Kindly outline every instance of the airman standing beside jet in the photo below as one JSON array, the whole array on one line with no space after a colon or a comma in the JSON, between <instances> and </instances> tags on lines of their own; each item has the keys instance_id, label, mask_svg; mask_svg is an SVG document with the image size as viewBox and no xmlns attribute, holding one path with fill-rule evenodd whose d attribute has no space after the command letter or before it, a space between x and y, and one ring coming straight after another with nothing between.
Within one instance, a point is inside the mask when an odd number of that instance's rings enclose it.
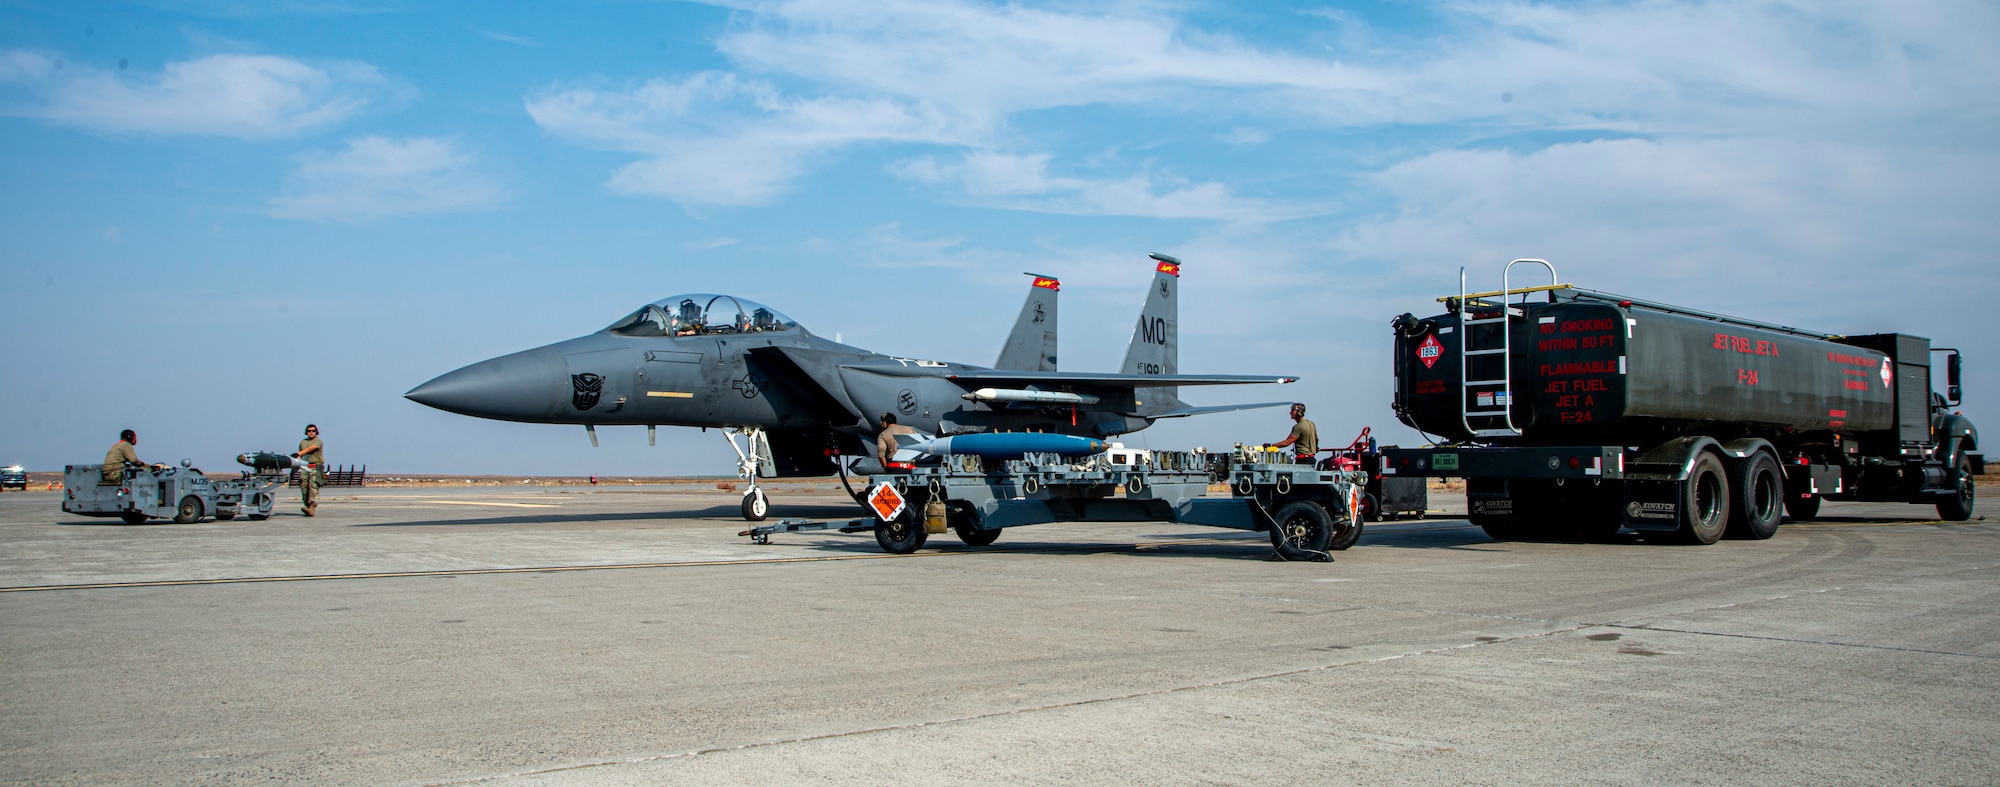
<instances>
[{"instance_id":1,"label":"airman standing beside jet","mask_svg":"<svg viewBox=\"0 0 2000 787\"><path fill-rule=\"evenodd\" d=\"M308 424L305 429L305 437L300 441L298 450L292 456L305 462L306 466L298 470L298 474L302 505L302 513L308 517L315 517L319 490L323 480L323 446L317 425Z\"/></svg>"},{"instance_id":2,"label":"airman standing beside jet","mask_svg":"<svg viewBox=\"0 0 2000 787\"><path fill-rule=\"evenodd\" d=\"M879 421L881 428L877 438L877 446L878 460L885 471L891 468L891 459L898 449L894 437L899 434L914 434L916 430L908 426L898 424L895 414L884 412Z\"/></svg>"},{"instance_id":3,"label":"airman standing beside jet","mask_svg":"<svg viewBox=\"0 0 2000 787\"><path fill-rule=\"evenodd\" d=\"M1306 407L1303 403L1294 403L1290 410L1290 417L1296 422L1288 436L1279 442L1267 444L1266 448L1277 448L1292 447L1298 463L1303 464L1312 464L1319 448L1316 425L1312 421L1305 419Z\"/></svg>"},{"instance_id":4,"label":"airman standing beside jet","mask_svg":"<svg viewBox=\"0 0 2000 787\"><path fill-rule=\"evenodd\" d=\"M142 467L148 465L137 457L135 449L136 441L135 430L127 429L121 432L119 441L110 448L102 465L100 485L107 486L115 486L122 483L127 464ZM166 466L156 463L151 466L156 470L162 469Z\"/></svg>"}]
</instances>

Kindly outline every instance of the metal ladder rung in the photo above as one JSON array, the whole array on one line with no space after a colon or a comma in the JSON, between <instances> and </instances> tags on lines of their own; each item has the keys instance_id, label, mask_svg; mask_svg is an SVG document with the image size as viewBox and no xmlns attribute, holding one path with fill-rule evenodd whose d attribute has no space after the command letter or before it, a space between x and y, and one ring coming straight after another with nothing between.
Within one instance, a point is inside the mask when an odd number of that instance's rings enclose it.
<instances>
[{"instance_id":1,"label":"metal ladder rung","mask_svg":"<svg viewBox=\"0 0 2000 787\"><path fill-rule=\"evenodd\" d=\"M1503 409L1497 410L1468 410L1463 414L1467 417L1501 417L1509 414L1509 410Z\"/></svg>"},{"instance_id":2,"label":"metal ladder rung","mask_svg":"<svg viewBox=\"0 0 2000 787\"><path fill-rule=\"evenodd\" d=\"M1507 348L1494 348L1496 349L1473 350L1467 350L1462 353L1468 356L1481 355L1487 355L1498 354L1507 352Z\"/></svg>"},{"instance_id":3,"label":"metal ladder rung","mask_svg":"<svg viewBox=\"0 0 2000 787\"><path fill-rule=\"evenodd\" d=\"M1468 387L1474 386L1491 385L1506 385L1509 381L1505 379L1497 379L1493 380L1487 380L1469 381L1463 384Z\"/></svg>"},{"instance_id":4,"label":"metal ladder rung","mask_svg":"<svg viewBox=\"0 0 2000 787\"><path fill-rule=\"evenodd\" d=\"M1460 323L1468 326L1473 325L1489 324L1505 322L1506 318L1499 318L1484 318L1465 320Z\"/></svg>"}]
</instances>

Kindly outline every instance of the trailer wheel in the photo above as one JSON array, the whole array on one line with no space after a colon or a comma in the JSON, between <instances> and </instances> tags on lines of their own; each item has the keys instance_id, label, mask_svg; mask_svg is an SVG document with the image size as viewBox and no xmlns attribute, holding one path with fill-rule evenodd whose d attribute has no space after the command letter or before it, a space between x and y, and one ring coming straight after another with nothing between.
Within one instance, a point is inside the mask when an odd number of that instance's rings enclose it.
<instances>
[{"instance_id":1,"label":"trailer wheel","mask_svg":"<svg viewBox=\"0 0 2000 787\"><path fill-rule=\"evenodd\" d=\"M1783 476L1775 459L1770 455L1761 451L1755 453L1739 465L1733 481L1733 495L1727 534L1730 538L1751 539L1767 539L1774 535L1782 520L1784 504Z\"/></svg>"},{"instance_id":2,"label":"trailer wheel","mask_svg":"<svg viewBox=\"0 0 2000 787\"><path fill-rule=\"evenodd\" d=\"M1345 550L1353 546L1363 534L1364 526L1364 520L1349 518L1350 519L1335 520L1327 548L1332 551L1338 551Z\"/></svg>"},{"instance_id":3,"label":"trailer wheel","mask_svg":"<svg viewBox=\"0 0 2000 787\"><path fill-rule=\"evenodd\" d=\"M981 547L993 544L999 538L1002 529L979 529L969 523L955 523L952 530L962 542L969 546Z\"/></svg>"},{"instance_id":4,"label":"trailer wheel","mask_svg":"<svg viewBox=\"0 0 2000 787\"><path fill-rule=\"evenodd\" d=\"M1318 502L1301 500L1289 503L1279 508L1273 516L1273 525L1270 531L1271 541L1279 556L1288 561L1331 560L1327 553L1334 524L1331 515Z\"/></svg>"},{"instance_id":5,"label":"trailer wheel","mask_svg":"<svg viewBox=\"0 0 2000 787\"><path fill-rule=\"evenodd\" d=\"M203 516L203 507L199 498L190 495L182 498L178 506L174 522L184 524L198 522Z\"/></svg>"},{"instance_id":6,"label":"trailer wheel","mask_svg":"<svg viewBox=\"0 0 2000 787\"><path fill-rule=\"evenodd\" d=\"M921 524L915 522L911 512L907 511L892 521L877 521L875 525L875 534L878 544L884 551L894 554L910 554L922 547L928 537Z\"/></svg>"},{"instance_id":7,"label":"trailer wheel","mask_svg":"<svg viewBox=\"0 0 2000 787\"><path fill-rule=\"evenodd\" d=\"M1975 505L1975 489L1969 457L1961 454L1956 471L1957 478L1955 494L1939 498L1936 507L1940 519L1948 521L1964 521L1970 518Z\"/></svg>"},{"instance_id":8,"label":"trailer wheel","mask_svg":"<svg viewBox=\"0 0 2000 787\"><path fill-rule=\"evenodd\" d=\"M1731 505L1730 486L1721 462L1714 454L1703 451L1696 458L1682 493L1680 520L1680 527L1674 532L1682 543L1702 545L1711 544L1720 539L1727 527Z\"/></svg>"},{"instance_id":9,"label":"trailer wheel","mask_svg":"<svg viewBox=\"0 0 2000 787\"><path fill-rule=\"evenodd\" d=\"M148 519L147 515L141 512L128 510L120 514L120 518L128 525L140 525L145 523Z\"/></svg>"},{"instance_id":10,"label":"trailer wheel","mask_svg":"<svg viewBox=\"0 0 2000 787\"><path fill-rule=\"evenodd\" d=\"M1360 519L1364 521L1380 521L1383 516L1377 498L1371 493L1363 492L1359 499Z\"/></svg>"},{"instance_id":11,"label":"trailer wheel","mask_svg":"<svg viewBox=\"0 0 2000 787\"><path fill-rule=\"evenodd\" d=\"M761 489L753 488L742 497L740 507L742 517L747 521L761 521L766 518L769 508L768 498Z\"/></svg>"}]
</instances>

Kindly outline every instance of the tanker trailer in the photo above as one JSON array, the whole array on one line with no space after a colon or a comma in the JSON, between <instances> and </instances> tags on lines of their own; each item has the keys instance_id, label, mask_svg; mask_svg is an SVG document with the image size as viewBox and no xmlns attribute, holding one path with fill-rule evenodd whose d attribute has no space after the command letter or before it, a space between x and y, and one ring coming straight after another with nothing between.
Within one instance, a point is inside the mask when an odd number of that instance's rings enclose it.
<instances>
[{"instance_id":1,"label":"tanker trailer","mask_svg":"<svg viewBox=\"0 0 2000 787\"><path fill-rule=\"evenodd\" d=\"M1769 538L1787 513L1795 520L1814 519L1821 499L1927 503L1945 520L1965 521L1974 509L1974 476L1985 472L1975 426L1950 408L1961 403L1960 354L1899 333L1842 337L1720 315L1560 284L1547 261L1526 259L1508 263L1500 291L1467 293L1463 268L1458 296L1440 298L1446 312L1423 319L1406 313L1394 319L1395 412L1402 422L1434 438L1431 448L1385 448L1384 474L1466 478L1469 519L1495 538L1603 538L1630 526L1645 540L1708 544L1722 537ZM1548 285L1513 287L1510 271L1517 266L1547 269ZM1943 360L1947 394L1932 392L1934 354Z\"/></svg>"}]
</instances>

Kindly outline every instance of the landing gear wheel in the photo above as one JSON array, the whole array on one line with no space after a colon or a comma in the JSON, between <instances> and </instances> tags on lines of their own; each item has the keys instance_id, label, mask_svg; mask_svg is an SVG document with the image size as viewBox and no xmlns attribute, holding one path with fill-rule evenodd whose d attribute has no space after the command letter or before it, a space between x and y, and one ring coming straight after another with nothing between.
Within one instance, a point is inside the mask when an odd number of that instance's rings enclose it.
<instances>
[{"instance_id":1,"label":"landing gear wheel","mask_svg":"<svg viewBox=\"0 0 2000 787\"><path fill-rule=\"evenodd\" d=\"M146 514L136 511L128 511L121 513L120 517L127 525L140 525L145 523L148 518Z\"/></svg>"},{"instance_id":2,"label":"landing gear wheel","mask_svg":"<svg viewBox=\"0 0 2000 787\"><path fill-rule=\"evenodd\" d=\"M1767 539L1774 535L1782 520L1785 499L1783 477L1776 460L1768 454L1759 452L1742 462L1733 480L1733 495L1727 536L1739 539Z\"/></svg>"},{"instance_id":3,"label":"landing gear wheel","mask_svg":"<svg viewBox=\"0 0 2000 787\"><path fill-rule=\"evenodd\" d=\"M959 539L969 546L989 546L999 539L1002 529L979 529L967 523L954 523L953 530Z\"/></svg>"},{"instance_id":4,"label":"landing gear wheel","mask_svg":"<svg viewBox=\"0 0 2000 787\"><path fill-rule=\"evenodd\" d=\"M1334 525L1331 515L1320 504L1310 501L1294 501L1279 508L1274 514L1270 533L1273 546L1279 556L1288 561L1331 560L1327 552Z\"/></svg>"},{"instance_id":5,"label":"landing gear wheel","mask_svg":"<svg viewBox=\"0 0 2000 787\"><path fill-rule=\"evenodd\" d=\"M1964 521L1970 518L1976 502L1974 482L1969 458L1961 455L1956 471L1956 493L1947 497L1940 497L1936 505L1939 518L1946 521Z\"/></svg>"},{"instance_id":6,"label":"landing gear wheel","mask_svg":"<svg viewBox=\"0 0 2000 787\"><path fill-rule=\"evenodd\" d=\"M1728 524L1730 504L1730 486L1721 462L1714 454L1704 451L1697 456L1684 486L1680 503L1680 526L1675 532L1682 543L1700 545L1712 544L1722 536Z\"/></svg>"},{"instance_id":7,"label":"landing gear wheel","mask_svg":"<svg viewBox=\"0 0 2000 787\"><path fill-rule=\"evenodd\" d=\"M1365 522L1379 521L1382 517L1378 500L1373 494L1364 492L1360 497L1359 507L1361 512L1361 520Z\"/></svg>"},{"instance_id":8,"label":"landing gear wheel","mask_svg":"<svg viewBox=\"0 0 2000 787\"><path fill-rule=\"evenodd\" d=\"M884 551L894 554L910 554L923 546L927 538L927 534L921 524L916 522L908 510L892 521L877 521L875 525L875 535L878 543Z\"/></svg>"},{"instance_id":9,"label":"landing gear wheel","mask_svg":"<svg viewBox=\"0 0 2000 787\"><path fill-rule=\"evenodd\" d=\"M174 522L184 524L198 522L203 516L203 507L199 498L190 495L182 498L178 506Z\"/></svg>"},{"instance_id":10,"label":"landing gear wheel","mask_svg":"<svg viewBox=\"0 0 2000 787\"><path fill-rule=\"evenodd\" d=\"M740 507L743 518L747 521L761 521L766 518L769 508L768 498L761 489L754 487L743 496Z\"/></svg>"}]
</instances>

